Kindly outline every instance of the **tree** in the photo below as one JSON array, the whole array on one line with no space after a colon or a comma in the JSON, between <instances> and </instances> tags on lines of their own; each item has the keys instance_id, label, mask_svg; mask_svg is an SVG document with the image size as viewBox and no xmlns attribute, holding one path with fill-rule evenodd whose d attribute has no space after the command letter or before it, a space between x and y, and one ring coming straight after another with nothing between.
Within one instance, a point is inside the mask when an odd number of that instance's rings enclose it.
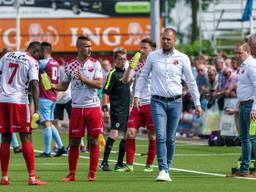
<instances>
[{"instance_id":1,"label":"tree","mask_svg":"<svg viewBox=\"0 0 256 192\"><path fill-rule=\"evenodd\" d=\"M186 0L184 1L188 4L190 4L192 15L191 33L190 38L190 43L193 44L199 37L199 29L198 22L197 17L198 19L199 4L199 0ZM174 8L177 1L175 0L168 0L168 13L170 13L171 9ZM203 9L207 9L208 5L209 4L202 4L205 5L201 8ZM168 19L168 23L169 21L169 24L171 19L169 15ZM207 1L212 1L210 0L202 0L202 2Z\"/></svg>"},{"instance_id":2,"label":"tree","mask_svg":"<svg viewBox=\"0 0 256 192\"><path fill-rule=\"evenodd\" d=\"M192 23L191 28L192 26L191 40L191 44L195 42L194 41L198 39L199 37L199 29L197 20L198 16L199 4L199 0L193 0L189 1L186 1L191 3L192 17Z\"/></svg>"}]
</instances>

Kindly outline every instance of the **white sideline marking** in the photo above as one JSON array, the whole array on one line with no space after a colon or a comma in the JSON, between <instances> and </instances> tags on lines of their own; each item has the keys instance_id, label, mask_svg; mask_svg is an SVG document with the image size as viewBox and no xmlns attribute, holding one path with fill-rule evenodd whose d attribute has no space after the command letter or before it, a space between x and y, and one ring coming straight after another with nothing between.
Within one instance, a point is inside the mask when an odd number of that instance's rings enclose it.
<instances>
[{"instance_id":1,"label":"white sideline marking","mask_svg":"<svg viewBox=\"0 0 256 192\"><path fill-rule=\"evenodd\" d=\"M191 173L202 175L212 176L221 177L229 177L228 175L217 173L205 172L192 170L176 168L175 168L170 169L176 171L180 172ZM252 180L256 180L256 178L240 177L231 177L234 178L239 179ZM133 164L139 166L143 166L144 168L145 164L143 164L134 162ZM83 156L79 156L79 158L86 159L90 159L90 157ZM34 152L40 153L44 152L39 150L34 150ZM158 166L156 165L151 165L155 168L158 168ZM111 162L116 162L116 160L108 160ZM68 156L67 154L63 154L63 156ZM99 160L104 160L100 158ZM50 153L53 154L54 156L54 153ZM57 156L56 158L58 158Z\"/></svg>"},{"instance_id":2,"label":"white sideline marking","mask_svg":"<svg viewBox=\"0 0 256 192\"><path fill-rule=\"evenodd\" d=\"M62 163L64 162L60 163L36 163L36 166L68 166L68 162ZM14 164L11 166L17 167L21 166L24 167L24 164ZM79 163L79 165L89 165L89 163Z\"/></svg>"},{"instance_id":3,"label":"white sideline marking","mask_svg":"<svg viewBox=\"0 0 256 192\"><path fill-rule=\"evenodd\" d=\"M238 156L241 154L239 153L201 153L201 154L199 153L197 154L174 154L174 157L187 157L185 156L192 157L204 157L219 156ZM146 153L135 153L135 156L145 156L148 154ZM118 151L116 151L112 150L111 153L116 154L118 154Z\"/></svg>"},{"instance_id":4,"label":"white sideline marking","mask_svg":"<svg viewBox=\"0 0 256 192\"><path fill-rule=\"evenodd\" d=\"M193 156L191 157L196 156L200 156L198 157L203 156L201 157L208 156L206 157L210 156L208 157L213 156L238 156L242 153L211 153L205 154L201 153L203 154L197 153L199 154L176 154L173 156L178 156L176 157L183 156Z\"/></svg>"}]
</instances>

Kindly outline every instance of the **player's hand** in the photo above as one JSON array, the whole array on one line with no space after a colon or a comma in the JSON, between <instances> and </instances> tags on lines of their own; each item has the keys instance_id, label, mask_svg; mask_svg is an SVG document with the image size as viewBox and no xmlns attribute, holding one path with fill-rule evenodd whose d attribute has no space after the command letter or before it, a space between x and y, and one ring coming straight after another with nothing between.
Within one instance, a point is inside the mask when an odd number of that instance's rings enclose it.
<instances>
[{"instance_id":1,"label":"player's hand","mask_svg":"<svg viewBox=\"0 0 256 192\"><path fill-rule=\"evenodd\" d=\"M140 102L138 97L134 97L134 101L133 104L136 110L137 108L138 112L140 107Z\"/></svg>"},{"instance_id":2,"label":"player's hand","mask_svg":"<svg viewBox=\"0 0 256 192\"><path fill-rule=\"evenodd\" d=\"M197 105L195 109L195 113L199 118L202 114L202 109L200 105L198 107Z\"/></svg>"},{"instance_id":3,"label":"player's hand","mask_svg":"<svg viewBox=\"0 0 256 192\"><path fill-rule=\"evenodd\" d=\"M254 120L256 120L256 110L252 110L251 113L251 118Z\"/></svg>"},{"instance_id":4,"label":"player's hand","mask_svg":"<svg viewBox=\"0 0 256 192\"><path fill-rule=\"evenodd\" d=\"M74 74L77 79L80 80L84 82L86 79L82 74L80 70L79 69L75 71Z\"/></svg>"},{"instance_id":5,"label":"player's hand","mask_svg":"<svg viewBox=\"0 0 256 192\"><path fill-rule=\"evenodd\" d=\"M108 124L110 121L110 115L108 111L104 111L106 112L103 112L103 119L104 123Z\"/></svg>"}]
</instances>

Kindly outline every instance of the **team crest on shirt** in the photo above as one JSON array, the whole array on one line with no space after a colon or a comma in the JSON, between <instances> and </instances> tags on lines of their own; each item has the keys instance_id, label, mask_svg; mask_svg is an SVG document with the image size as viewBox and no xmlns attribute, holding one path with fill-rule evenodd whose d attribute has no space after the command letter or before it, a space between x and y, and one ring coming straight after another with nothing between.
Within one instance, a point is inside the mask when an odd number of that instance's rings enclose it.
<instances>
[{"instance_id":1,"label":"team crest on shirt","mask_svg":"<svg viewBox=\"0 0 256 192\"><path fill-rule=\"evenodd\" d=\"M120 123L117 123L115 125L117 129L120 125Z\"/></svg>"},{"instance_id":2,"label":"team crest on shirt","mask_svg":"<svg viewBox=\"0 0 256 192\"><path fill-rule=\"evenodd\" d=\"M171 63L175 65L179 64L179 61L177 60L173 60Z\"/></svg>"},{"instance_id":3,"label":"team crest on shirt","mask_svg":"<svg viewBox=\"0 0 256 192\"><path fill-rule=\"evenodd\" d=\"M89 67L86 69L90 72L93 72L94 68L93 67Z\"/></svg>"}]
</instances>

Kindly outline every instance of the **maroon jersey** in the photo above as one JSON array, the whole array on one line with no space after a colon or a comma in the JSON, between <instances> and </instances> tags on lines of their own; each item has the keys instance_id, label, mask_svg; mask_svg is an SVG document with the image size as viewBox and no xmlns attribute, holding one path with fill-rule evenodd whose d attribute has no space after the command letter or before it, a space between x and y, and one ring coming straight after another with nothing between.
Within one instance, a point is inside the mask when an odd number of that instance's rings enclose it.
<instances>
[{"instance_id":1,"label":"maroon jersey","mask_svg":"<svg viewBox=\"0 0 256 192\"><path fill-rule=\"evenodd\" d=\"M52 58L48 58L46 59L40 60L39 63L40 72L46 72L51 82L52 83L56 84L58 83L59 71L59 65L57 61ZM56 95L57 95L55 90L53 89L51 89L47 91L44 88L41 81L41 79L39 76L40 82L39 80L40 97L43 98L48 99L54 101L56 101Z\"/></svg>"}]
</instances>

